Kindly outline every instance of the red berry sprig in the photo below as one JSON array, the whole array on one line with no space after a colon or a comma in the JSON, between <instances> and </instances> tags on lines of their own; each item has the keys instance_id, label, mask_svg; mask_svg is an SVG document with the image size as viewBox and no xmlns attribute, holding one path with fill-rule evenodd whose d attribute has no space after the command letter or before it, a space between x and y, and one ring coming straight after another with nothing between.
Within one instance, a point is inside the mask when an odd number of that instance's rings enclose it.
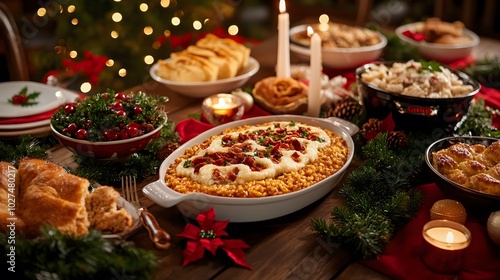
<instances>
[{"instance_id":1,"label":"red berry sprig","mask_svg":"<svg viewBox=\"0 0 500 280\"><path fill-rule=\"evenodd\" d=\"M8 102L14 105L19 105L24 107L27 106L32 106L38 104L38 102L34 101L40 94L40 92L36 92L28 93L28 91L27 87L23 87L20 92L16 94L10 99L9 98Z\"/></svg>"}]
</instances>

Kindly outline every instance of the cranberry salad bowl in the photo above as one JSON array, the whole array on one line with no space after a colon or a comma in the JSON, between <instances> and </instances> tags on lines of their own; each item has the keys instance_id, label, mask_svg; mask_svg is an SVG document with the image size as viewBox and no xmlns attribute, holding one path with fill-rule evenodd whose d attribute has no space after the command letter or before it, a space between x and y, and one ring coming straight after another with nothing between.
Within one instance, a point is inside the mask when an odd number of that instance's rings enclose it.
<instances>
[{"instance_id":1,"label":"cranberry salad bowl","mask_svg":"<svg viewBox=\"0 0 500 280\"><path fill-rule=\"evenodd\" d=\"M352 137L358 130L357 126L344 120L336 118L316 118L294 115L278 115L271 119L267 116L240 120L220 125L200 134L177 149L163 161L159 169L159 179L143 187L143 193L163 208L176 206L183 215L193 218L198 214L211 208L216 211L218 220L230 220L230 222L250 222L267 220L283 216L299 210L327 195L338 183L345 173L354 155L354 143ZM234 148L241 151L232 153ZM184 173L193 171L189 176Z\"/></svg>"},{"instance_id":2,"label":"cranberry salad bowl","mask_svg":"<svg viewBox=\"0 0 500 280\"><path fill-rule=\"evenodd\" d=\"M60 143L72 152L80 156L112 160L127 158L144 147L159 136L162 128L167 120L167 116L162 107L162 103L168 100L164 97L159 97L148 95L142 92L125 94L120 92L115 93L112 89L105 92L93 95L79 101L67 104L56 111L52 116L50 125L53 132Z\"/></svg>"}]
</instances>

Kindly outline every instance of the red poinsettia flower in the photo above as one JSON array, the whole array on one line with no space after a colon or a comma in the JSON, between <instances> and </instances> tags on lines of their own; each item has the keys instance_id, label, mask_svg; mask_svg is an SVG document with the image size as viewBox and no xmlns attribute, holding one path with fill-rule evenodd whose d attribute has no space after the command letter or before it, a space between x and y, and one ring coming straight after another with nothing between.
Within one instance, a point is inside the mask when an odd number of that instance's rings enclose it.
<instances>
[{"instance_id":1,"label":"red poinsettia flower","mask_svg":"<svg viewBox=\"0 0 500 280\"><path fill-rule=\"evenodd\" d=\"M80 61L75 61L68 59L64 59L61 63L63 67L66 67L70 69L75 72L80 72L87 77L92 85L96 85L98 83L99 77L105 66L108 59L107 57L93 54L89 51L87 49L84 53L84 59Z\"/></svg>"},{"instance_id":2,"label":"red poinsettia flower","mask_svg":"<svg viewBox=\"0 0 500 280\"><path fill-rule=\"evenodd\" d=\"M245 259L245 255L243 249L250 247L244 242L236 239L224 239L220 238L228 235L225 229L230 220L224 221L215 221L215 210L211 207L207 212L201 213L196 217L199 227L192 224L187 224L183 231L177 235L189 239L187 242L187 246L183 253L183 266L203 258L206 249L214 255L219 248L226 252L229 257L237 264L252 270Z\"/></svg>"}]
</instances>

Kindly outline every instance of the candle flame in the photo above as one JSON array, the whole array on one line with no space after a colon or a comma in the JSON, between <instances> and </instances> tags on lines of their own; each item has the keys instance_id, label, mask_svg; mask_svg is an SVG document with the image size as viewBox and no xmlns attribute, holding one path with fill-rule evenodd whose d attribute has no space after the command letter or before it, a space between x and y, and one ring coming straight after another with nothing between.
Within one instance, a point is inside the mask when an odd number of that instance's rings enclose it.
<instances>
[{"instance_id":1,"label":"candle flame","mask_svg":"<svg viewBox=\"0 0 500 280\"><path fill-rule=\"evenodd\" d=\"M310 26L308 26L307 29L307 34L309 37L313 37L312 36L314 33L314 31L312 27Z\"/></svg>"},{"instance_id":2,"label":"candle flame","mask_svg":"<svg viewBox=\"0 0 500 280\"><path fill-rule=\"evenodd\" d=\"M450 231L448 231L446 238L446 240L444 240L448 243L453 243L454 241L454 236L452 232Z\"/></svg>"},{"instance_id":3,"label":"candle flame","mask_svg":"<svg viewBox=\"0 0 500 280\"><path fill-rule=\"evenodd\" d=\"M280 0L279 5L279 9L280 13L285 13L286 11L286 5L284 0Z\"/></svg>"}]
</instances>

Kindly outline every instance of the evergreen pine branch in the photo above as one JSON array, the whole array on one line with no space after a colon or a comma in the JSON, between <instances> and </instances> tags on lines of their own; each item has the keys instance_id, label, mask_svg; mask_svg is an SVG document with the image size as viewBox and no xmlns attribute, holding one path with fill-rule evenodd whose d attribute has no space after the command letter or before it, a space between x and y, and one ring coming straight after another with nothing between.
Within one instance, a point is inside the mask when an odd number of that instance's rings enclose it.
<instances>
[{"instance_id":1,"label":"evergreen pine branch","mask_svg":"<svg viewBox=\"0 0 500 280\"><path fill-rule=\"evenodd\" d=\"M39 237L34 239L25 237L21 235L16 236L16 273L23 274L23 279L129 279L152 279L156 268L156 257L153 252L135 247L130 243L112 239L104 239L98 232L93 230L81 237L65 234L55 229L43 227ZM3 251L9 252L8 234L1 232L0 237ZM7 263L8 257L5 252L2 259Z\"/></svg>"},{"instance_id":2,"label":"evergreen pine branch","mask_svg":"<svg viewBox=\"0 0 500 280\"><path fill-rule=\"evenodd\" d=\"M25 157L40 158L46 158L46 151L51 147L57 143L57 141L53 136L49 136L41 138L34 138L28 135L24 135L17 139L0 141L0 153L2 161L10 162L16 165L19 160Z\"/></svg>"}]
</instances>

